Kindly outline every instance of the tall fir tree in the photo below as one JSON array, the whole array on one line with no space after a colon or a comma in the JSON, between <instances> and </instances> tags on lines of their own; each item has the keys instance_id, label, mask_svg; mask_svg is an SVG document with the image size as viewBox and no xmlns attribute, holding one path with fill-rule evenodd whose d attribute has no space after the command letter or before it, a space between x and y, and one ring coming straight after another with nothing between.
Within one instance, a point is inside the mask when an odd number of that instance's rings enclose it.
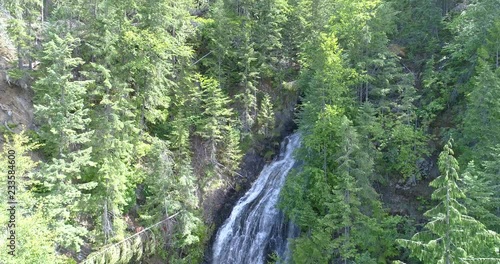
<instances>
[{"instance_id":1,"label":"tall fir tree","mask_svg":"<svg viewBox=\"0 0 500 264\"><path fill-rule=\"evenodd\" d=\"M467 215L467 210L459 201L466 196L457 184L460 182L458 162L454 157L451 140L445 145L439 157L439 167L442 174L429 184L437 189L432 194L433 199L439 201L438 205L423 214L432 219L425 225L424 230L414 235L411 240L398 240L401 245L408 248L412 251L412 255L425 262L440 263L457 263L473 261L481 261L484 263L495 263L499 261L498 256L498 249L496 246L500 241L500 236L496 233L486 229L482 223Z\"/></svg>"},{"instance_id":2,"label":"tall fir tree","mask_svg":"<svg viewBox=\"0 0 500 264\"><path fill-rule=\"evenodd\" d=\"M44 190L39 194L43 196L45 212L54 223L60 234L68 233L62 237L58 237L58 243L64 246L71 246L77 249L84 241L78 237L85 233L84 228L77 227L72 224L86 198L81 191L93 188L95 183L81 181L84 168L95 165L91 158L92 147L88 145L94 132L87 127L90 122L88 109L84 103L84 99L87 95L88 81L78 81L72 71L81 64L83 60L71 56L77 40L68 35L61 38L51 30L49 42L45 43L43 51L39 59L41 63L40 78L36 81L33 87L36 94L35 101L35 113L37 121L41 124L39 136L45 146L44 150L51 161L43 165L37 177Z\"/></svg>"},{"instance_id":3,"label":"tall fir tree","mask_svg":"<svg viewBox=\"0 0 500 264\"><path fill-rule=\"evenodd\" d=\"M197 124L197 129L196 133L206 141L207 162L211 164L219 175L225 172L232 174L237 166L241 157L239 154L239 148L236 144L239 140L235 135L233 131L237 129L233 111L229 106L230 102L229 98L224 94L218 82L214 79L198 76L201 93L201 102L200 100L201 114Z\"/></svg>"},{"instance_id":4,"label":"tall fir tree","mask_svg":"<svg viewBox=\"0 0 500 264\"><path fill-rule=\"evenodd\" d=\"M258 127L258 133L266 137L273 135L273 131L275 124L275 118L273 106L269 94L265 93L262 99L261 100L259 111L257 118Z\"/></svg>"},{"instance_id":5,"label":"tall fir tree","mask_svg":"<svg viewBox=\"0 0 500 264\"><path fill-rule=\"evenodd\" d=\"M474 77L472 83L474 88L467 96L468 101L467 108L464 114L463 121L463 137L461 143L468 147L460 158L466 161L473 160L479 161L487 158L489 152L489 148L500 141L500 116L499 112L500 108L500 69L493 70L491 65L481 58L478 61L477 69L478 75Z\"/></svg>"},{"instance_id":6,"label":"tall fir tree","mask_svg":"<svg viewBox=\"0 0 500 264\"><path fill-rule=\"evenodd\" d=\"M466 196L464 204L468 209L470 215L484 224L487 228L496 232L500 232L500 214L499 205L500 197L497 196L499 189L498 168L498 164L497 160L498 154L498 148L495 148L495 150L491 156L491 159L483 162L484 169L476 168L474 161L470 161L463 175L464 181L464 193Z\"/></svg>"},{"instance_id":7,"label":"tall fir tree","mask_svg":"<svg viewBox=\"0 0 500 264\"><path fill-rule=\"evenodd\" d=\"M7 30L16 46L18 59L17 64L17 71L13 71L13 78L19 79L23 78L26 84L28 72L27 74L26 70L33 70L34 58L37 46L40 44L38 38L42 30L43 18L42 10L43 6L43 1L39 0L17 0L13 1L2 1L2 4L10 14L10 18L8 22Z\"/></svg>"},{"instance_id":8,"label":"tall fir tree","mask_svg":"<svg viewBox=\"0 0 500 264\"><path fill-rule=\"evenodd\" d=\"M140 207L140 216L142 221L148 225L151 225L163 220L171 218L160 225L161 243L156 242L156 247L163 249L168 245L168 261L194 261L201 258L203 250L199 250L202 242L201 237L203 228L203 224L200 217L198 200L196 194L196 178L189 164L169 151L167 143L157 138L152 138L153 143L145 158L147 162L146 175L143 183L145 187L146 204ZM192 253L187 256L181 253L185 250L189 250Z\"/></svg>"}]
</instances>

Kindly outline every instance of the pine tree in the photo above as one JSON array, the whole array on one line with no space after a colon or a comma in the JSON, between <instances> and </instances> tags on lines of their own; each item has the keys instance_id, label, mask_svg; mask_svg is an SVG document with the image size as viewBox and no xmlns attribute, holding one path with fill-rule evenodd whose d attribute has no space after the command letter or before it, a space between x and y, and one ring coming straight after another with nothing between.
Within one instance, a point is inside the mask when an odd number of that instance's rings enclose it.
<instances>
[{"instance_id":1,"label":"pine tree","mask_svg":"<svg viewBox=\"0 0 500 264\"><path fill-rule=\"evenodd\" d=\"M331 213L335 217L339 225L335 231L341 233L335 244L338 248L340 257L346 262L356 256L356 241L353 241L351 232L355 227L355 222L362 218L359 211L360 202L358 196L360 189L356 184L362 181L361 177L366 177L365 174L369 171L364 171L357 167L356 160L354 160L354 156L359 148L357 140L357 134L352 127L347 117L343 116L340 121L339 134L340 135L339 154L335 161L338 165L335 174L335 180L333 193L334 199L327 204L330 214L327 214L324 219L329 220Z\"/></svg>"},{"instance_id":2,"label":"pine tree","mask_svg":"<svg viewBox=\"0 0 500 264\"><path fill-rule=\"evenodd\" d=\"M259 128L258 133L264 136L264 137L268 137L271 136L274 128L275 118L274 114L273 105L271 101L270 96L266 93L262 99L261 102L259 112L257 117L257 121Z\"/></svg>"},{"instance_id":3,"label":"pine tree","mask_svg":"<svg viewBox=\"0 0 500 264\"><path fill-rule=\"evenodd\" d=\"M52 220L60 233L68 232L67 237L58 237L58 242L65 246L72 246L76 248L84 241L77 237L84 233L83 228L77 228L70 224L76 216L75 214L78 210L78 204L86 201L82 191L96 186L92 182L85 183L81 181L84 168L95 165L91 160L92 148L87 145L91 138L93 131L86 128L90 121L87 108L84 103L84 99L87 94L87 86L89 82L76 80L71 71L82 63L81 58L72 58L71 54L77 41L69 35L62 38L51 32L51 39L45 44L40 60L42 65L39 73L42 77L35 82L33 88L37 95L35 99L35 115L38 122L42 124L39 136L46 146L44 150L52 160L42 166L37 178L46 190L42 194L44 198L45 212Z\"/></svg>"},{"instance_id":4,"label":"pine tree","mask_svg":"<svg viewBox=\"0 0 500 264\"><path fill-rule=\"evenodd\" d=\"M281 0L267 0L263 1L255 1L252 7L253 15L256 19L252 31L252 38L255 39L255 48L259 51L258 56L259 54L259 73L263 78L268 77L272 77L276 75L276 71L281 70L281 68L279 64L283 57L281 49L283 48L282 43L282 32L287 19L288 6L287 1Z\"/></svg>"},{"instance_id":5,"label":"pine tree","mask_svg":"<svg viewBox=\"0 0 500 264\"><path fill-rule=\"evenodd\" d=\"M258 107L259 81L272 81L276 83L282 82L283 63L285 59L282 50L282 28L287 19L286 13L288 9L287 1L277 0L268 0L266 1L239 1L235 3L227 1L217 1L214 5L211 14L214 21L207 21L207 34L214 59L207 58L203 64L208 66L207 72L219 81L222 88L235 97L238 107L234 107L239 114L241 122L241 131L244 138L258 132Z\"/></svg>"},{"instance_id":6,"label":"pine tree","mask_svg":"<svg viewBox=\"0 0 500 264\"><path fill-rule=\"evenodd\" d=\"M347 67L342 57L342 51L338 45L337 39L334 34L321 34L319 39L321 40L321 49L319 53L317 50L307 50L305 54L305 64L308 68L303 74L304 88L305 96L303 104L303 110L301 113L301 120L305 121L304 126L311 126L310 122L315 122L317 118L317 114L322 111L328 105L334 105L344 109L349 106L348 88L350 84L354 83L357 77L355 72L351 68Z\"/></svg>"},{"instance_id":7,"label":"pine tree","mask_svg":"<svg viewBox=\"0 0 500 264\"><path fill-rule=\"evenodd\" d=\"M121 216L125 207L133 201L134 196L133 189L141 175L134 163L144 154L139 139L141 135L141 118L139 108L136 103L136 97L132 97L134 89L127 80L131 73L124 73L124 66L128 66L129 58L125 59L133 50L123 53L119 52L119 45L123 45L121 36L112 32L126 32L127 29L123 10L127 8L127 3L110 1L96 10L98 18L89 25L91 34L87 35L86 41L92 49L84 52L86 60L92 62L85 65L85 77L94 81L89 90L89 103L93 106L90 114L92 122L88 125L96 130L90 143L93 148L92 159L97 165L85 171L85 181L94 181L98 184L91 194L89 205L85 209L86 213L90 214L96 222L96 228L92 235L101 243L107 243L111 240L123 238L125 229L124 221Z\"/></svg>"},{"instance_id":8,"label":"pine tree","mask_svg":"<svg viewBox=\"0 0 500 264\"><path fill-rule=\"evenodd\" d=\"M209 162L216 163L217 146L221 144L225 132L231 125L232 110L228 108L229 100L223 93L216 80L211 79L207 79L201 76L198 76L201 90L201 105L202 113L200 117L200 121L198 123L198 134L208 142L208 152Z\"/></svg>"},{"instance_id":9,"label":"pine tree","mask_svg":"<svg viewBox=\"0 0 500 264\"><path fill-rule=\"evenodd\" d=\"M9 136L5 135L1 151L0 164L3 168L7 168L6 173L12 169L15 172L9 176L13 175L16 186L15 198L17 203L16 207L14 228L7 228L10 216L9 212L10 206L7 202L8 195L7 191L2 192L0 199L0 209L4 212L8 212L0 215L0 223L6 227L0 234L0 244L5 250L0 251L0 262L7 264L28 263L66 263L70 260L67 257L58 255L55 250L56 240L59 235L58 230L54 230L52 221L45 216L40 208L42 207L39 199L34 193L37 187L32 179L32 172L38 163L31 158L29 154L39 148L40 145L32 142L23 130L21 133ZM15 256L8 254L11 231L16 231L16 248L14 252ZM12 190L7 188L8 178L0 183L1 190Z\"/></svg>"},{"instance_id":10,"label":"pine tree","mask_svg":"<svg viewBox=\"0 0 500 264\"><path fill-rule=\"evenodd\" d=\"M470 161L463 175L464 181L465 206L467 206L470 215L484 224L487 228L496 232L500 232L500 217L498 213L499 203L500 198L494 193L498 193L499 188L497 171L498 171L497 159L492 155L493 160L483 162L484 170L477 169L473 161Z\"/></svg>"},{"instance_id":11,"label":"pine tree","mask_svg":"<svg viewBox=\"0 0 500 264\"><path fill-rule=\"evenodd\" d=\"M199 119L196 123L197 129L196 134L202 137L206 141L207 157L207 163L212 165L216 169L216 173L220 176L223 172L234 173L239 163L241 157L238 146L239 140L238 134L235 134L236 130L236 123L232 109L229 106L230 100L222 91L219 84L216 80L198 75L197 77L201 91L200 106L201 113Z\"/></svg>"},{"instance_id":12,"label":"pine tree","mask_svg":"<svg viewBox=\"0 0 500 264\"><path fill-rule=\"evenodd\" d=\"M33 70L35 47L39 44L37 38L41 30L41 24L43 23L42 8L42 1L38 0L17 0L13 1L2 1L2 5L9 11L11 18L8 22L7 30L17 48L18 64L17 71L11 72L15 75L12 77L20 79L26 78L24 70Z\"/></svg>"},{"instance_id":13,"label":"pine tree","mask_svg":"<svg viewBox=\"0 0 500 264\"><path fill-rule=\"evenodd\" d=\"M485 0L481 1L475 1L467 6L462 15L456 16L446 25L454 35L454 39L444 48L451 53L451 59L448 64L452 72L459 73L453 78L467 78L470 74L470 70L474 68L474 62L478 58L477 50L484 45L484 40L488 39L489 32L494 26L498 18L495 14L500 10L500 7L496 0Z\"/></svg>"},{"instance_id":14,"label":"pine tree","mask_svg":"<svg viewBox=\"0 0 500 264\"><path fill-rule=\"evenodd\" d=\"M189 10L193 1L148 1L138 9L137 19L141 21L138 28L126 24L124 35L119 45L129 52L124 56L127 63L122 69L123 74L130 74L128 81L132 83L132 87L136 92L135 96L140 124L144 130L146 122L153 123L166 120L170 101L170 95L179 91L184 83L186 65L191 64L192 48L186 44L187 40L195 32L190 22L191 18Z\"/></svg>"},{"instance_id":15,"label":"pine tree","mask_svg":"<svg viewBox=\"0 0 500 264\"><path fill-rule=\"evenodd\" d=\"M170 217L175 216L171 221L164 222L160 227L162 240L162 243L157 243L158 248L164 248L165 245L169 245L168 249L170 261L177 259L183 259L186 261L193 260L200 257L201 250L195 254L195 247L200 248L202 223L198 211L199 206L196 194L196 186L195 177L190 166L189 161L182 160L182 157L177 157L171 152L168 149L167 143L156 138L153 138L153 143L146 157L147 171L144 182L147 203L140 208L141 220L149 226ZM188 247L194 247L189 249L192 254L185 256L181 253ZM177 222L174 227L173 222Z\"/></svg>"},{"instance_id":16,"label":"pine tree","mask_svg":"<svg viewBox=\"0 0 500 264\"><path fill-rule=\"evenodd\" d=\"M468 99L468 103L463 122L463 144L469 147L464 152L464 155L460 157L466 161L471 160L485 160L489 151L489 147L494 146L500 139L500 112L500 70L493 71L487 62L483 59L478 59L477 71L478 75L473 80L473 90L467 95Z\"/></svg>"},{"instance_id":17,"label":"pine tree","mask_svg":"<svg viewBox=\"0 0 500 264\"><path fill-rule=\"evenodd\" d=\"M384 221L385 216L381 211L381 206L377 199L377 194L371 186L370 174L373 170L372 159L361 150L357 132L348 118L332 106L327 105L322 113L320 113L310 133L305 134L299 154L304 161L304 167L288 179L283 191L281 206L290 217L304 230L304 234L293 242L293 258L296 263L328 263L333 260L345 262L358 261L370 263L383 256L391 256L395 255L394 244L390 239L394 237L394 228L398 220L389 217ZM392 235L383 238L387 243L385 248L372 248L366 240L376 240L382 231L382 225L387 228L386 232Z\"/></svg>"},{"instance_id":18,"label":"pine tree","mask_svg":"<svg viewBox=\"0 0 500 264\"><path fill-rule=\"evenodd\" d=\"M131 90L120 80L112 77L112 72L102 65L94 64L88 72L90 78L94 79L93 95L98 101L98 106L92 109L91 117L92 122L88 125L96 130L90 143L93 149L92 159L97 165L85 171L85 181L94 181L98 184L92 192L90 203L92 206L85 208L98 220L100 232L95 232L99 237L103 236L105 242L113 238L119 238L124 235L124 225L120 216L123 208L131 202L133 197L133 187L140 175L133 165L133 161L142 156L143 152L138 141L138 135L140 135L140 129L135 120L136 120L131 103L126 96Z\"/></svg>"},{"instance_id":19,"label":"pine tree","mask_svg":"<svg viewBox=\"0 0 500 264\"><path fill-rule=\"evenodd\" d=\"M397 24L398 29L397 36L394 38L400 46L405 47L407 51L405 55L408 59L413 60L417 63L421 63L422 59L417 56L417 52L424 53L429 53L438 49L438 40L440 36L442 13L444 12L439 7L437 1L427 0L417 2L406 0L402 1L388 1L391 6L398 9L394 22ZM428 41L419 41L425 39Z\"/></svg>"},{"instance_id":20,"label":"pine tree","mask_svg":"<svg viewBox=\"0 0 500 264\"><path fill-rule=\"evenodd\" d=\"M500 36L499 38L500 32L500 20L495 20L492 25L490 29L488 30L488 34L486 39L486 43L483 47L478 53L484 53L479 55L482 55L488 58L492 63L490 64L494 65L495 70L496 69L500 68Z\"/></svg>"},{"instance_id":21,"label":"pine tree","mask_svg":"<svg viewBox=\"0 0 500 264\"><path fill-rule=\"evenodd\" d=\"M241 88L241 92L236 97L242 105L241 114L242 132L246 135L250 135L250 133L256 120L257 110L257 80L259 77L256 64L258 55L254 48L254 43L250 37L250 33L246 32L249 26L245 26L245 22L243 22L242 27L244 31L243 35L242 44L239 50L239 58L238 65L242 70L239 74L239 84Z\"/></svg>"},{"instance_id":22,"label":"pine tree","mask_svg":"<svg viewBox=\"0 0 500 264\"><path fill-rule=\"evenodd\" d=\"M240 162L242 161L243 154L242 156L240 144L241 135L239 131L236 127L232 127L227 130L224 137L223 142L224 148L219 152L221 164L224 166L223 170L231 176L234 176L237 172L240 166Z\"/></svg>"},{"instance_id":23,"label":"pine tree","mask_svg":"<svg viewBox=\"0 0 500 264\"><path fill-rule=\"evenodd\" d=\"M500 222L498 221L500 217L500 198L498 194L500 190L500 182L499 178L500 176L498 172L500 171L500 145L496 145L492 150L490 157L486 160L483 163L484 170L481 176L484 182L489 187L484 190L489 190L491 195L490 198L490 203L484 205L486 209L490 212L491 220L485 224L492 227L492 231L493 230L498 233L500 232ZM472 197L477 200L482 197Z\"/></svg>"},{"instance_id":24,"label":"pine tree","mask_svg":"<svg viewBox=\"0 0 500 264\"><path fill-rule=\"evenodd\" d=\"M437 189L432 194L433 199L439 201L438 205L423 214L432 219L424 226L425 230L414 235L411 240L397 240L402 245L410 249L413 255L422 261L432 263L455 263L466 262L476 260L488 261L492 263L499 260L495 251L495 246L500 240L500 236L496 233L486 229L484 225L466 214L466 208L461 204L459 200L465 197L463 191L459 188L458 183L460 179L458 174L459 168L457 160L453 157L454 153L452 149L451 139L445 146L439 157L439 167L442 174L429 184Z\"/></svg>"},{"instance_id":25,"label":"pine tree","mask_svg":"<svg viewBox=\"0 0 500 264\"><path fill-rule=\"evenodd\" d=\"M220 84L223 89L229 93L236 87L231 87L237 82L239 69L236 60L237 54L235 49L232 44L235 41L234 38L241 35L239 23L241 22L236 19L234 15L225 3L225 1L216 1L211 6L211 11L209 14L209 19L205 20L205 25L202 29L206 35L207 41L207 45L213 53L199 63L207 68L206 73L214 77Z\"/></svg>"}]
</instances>

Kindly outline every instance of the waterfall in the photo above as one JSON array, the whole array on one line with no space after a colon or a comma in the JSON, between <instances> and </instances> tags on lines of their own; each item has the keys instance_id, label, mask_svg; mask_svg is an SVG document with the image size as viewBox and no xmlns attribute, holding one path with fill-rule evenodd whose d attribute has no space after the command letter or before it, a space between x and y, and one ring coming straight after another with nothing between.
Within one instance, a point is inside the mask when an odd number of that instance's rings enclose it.
<instances>
[{"instance_id":1,"label":"waterfall","mask_svg":"<svg viewBox=\"0 0 500 264\"><path fill-rule=\"evenodd\" d=\"M285 220L283 213L277 209L277 204L280 191L284 184L286 176L295 163L292 153L300 145L300 138L298 134L294 134L284 139L279 157L270 164L265 166L257 179L247 193L241 198L233 209L230 216L224 223L218 231L213 248L212 264L264 264L268 254L275 252L283 260L287 263L288 249L288 238L297 236L298 229L290 222Z\"/></svg>"}]
</instances>

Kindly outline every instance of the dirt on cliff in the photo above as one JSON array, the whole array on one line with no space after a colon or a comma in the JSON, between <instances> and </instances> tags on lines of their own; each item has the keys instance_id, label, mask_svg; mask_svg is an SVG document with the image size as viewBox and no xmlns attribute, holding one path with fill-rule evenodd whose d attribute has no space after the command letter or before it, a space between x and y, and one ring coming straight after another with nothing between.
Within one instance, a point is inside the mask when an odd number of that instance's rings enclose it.
<instances>
[{"instance_id":1,"label":"dirt on cliff","mask_svg":"<svg viewBox=\"0 0 500 264\"><path fill-rule=\"evenodd\" d=\"M31 127L33 123L33 93L31 89L17 86L8 80L7 73L14 63L16 56L15 50L6 35L4 29L0 28L0 110L0 148L3 144L4 139L3 134L9 132L17 133ZM0 17L0 24L6 19Z\"/></svg>"}]
</instances>

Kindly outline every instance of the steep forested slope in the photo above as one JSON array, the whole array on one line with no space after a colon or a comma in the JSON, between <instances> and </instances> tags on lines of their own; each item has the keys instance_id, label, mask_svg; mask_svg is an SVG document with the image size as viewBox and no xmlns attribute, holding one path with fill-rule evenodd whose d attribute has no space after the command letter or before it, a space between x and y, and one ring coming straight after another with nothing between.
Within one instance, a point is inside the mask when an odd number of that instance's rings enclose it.
<instances>
[{"instance_id":1,"label":"steep forested slope","mask_svg":"<svg viewBox=\"0 0 500 264\"><path fill-rule=\"evenodd\" d=\"M299 124L305 141L299 154L305 165L289 178L283 196L282 207L304 232L294 243L293 258L296 263L385 263L394 259L427 263L454 263L474 261L498 262L498 234L487 229L498 231L498 212L494 205L498 198L498 174L483 171L495 161L486 162L480 169L470 164L463 177L449 144L439 159L440 176L430 184L437 189L433 194L431 204L439 203L423 215L431 219L423 230L408 240L413 228L421 229L421 225L413 226L407 216L387 215L376 189L392 192L383 185L410 191L418 181L427 182L438 175L430 173L435 154L447 140L457 139L461 166L495 158L495 146L498 142L491 127L500 124L497 114L499 109L483 96L496 90L495 81L499 74L495 58L499 45L492 40L498 19L489 11L498 10L497 1L479 1L460 3L444 1L300 1L301 10L309 8L315 19L299 14L308 35L302 53L304 62L300 77L304 95ZM409 260L396 242L411 250ZM422 197L421 205L428 204L429 197ZM481 224L466 214L485 221Z\"/></svg>"},{"instance_id":2,"label":"steep forested slope","mask_svg":"<svg viewBox=\"0 0 500 264\"><path fill-rule=\"evenodd\" d=\"M14 120L7 120L0 162L1 168L9 168L8 150L16 151L18 245L15 258L0 250L0 261L7 263L65 263L85 260L89 263L127 263L141 260L174 263L199 263L228 203L245 190L264 161L271 158L280 138L298 126L303 142L296 156L303 164L288 177L279 206L302 230L292 246L294 263L387 263L394 260L416 263L475 261L495 264L499 257L500 207L499 203L500 139L500 25L498 0L402 0L266 0L262 1L82 0L4 0L0 2L5 31L0 47L15 55L7 72L12 91L33 91L34 123L23 133L13 133ZM7 210L7 181L1 181L0 211ZM35 152L42 159L35 164L29 154ZM8 214L0 214L0 222L8 222ZM2 237L7 239L10 229L3 230Z\"/></svg>"}]
</instances>

